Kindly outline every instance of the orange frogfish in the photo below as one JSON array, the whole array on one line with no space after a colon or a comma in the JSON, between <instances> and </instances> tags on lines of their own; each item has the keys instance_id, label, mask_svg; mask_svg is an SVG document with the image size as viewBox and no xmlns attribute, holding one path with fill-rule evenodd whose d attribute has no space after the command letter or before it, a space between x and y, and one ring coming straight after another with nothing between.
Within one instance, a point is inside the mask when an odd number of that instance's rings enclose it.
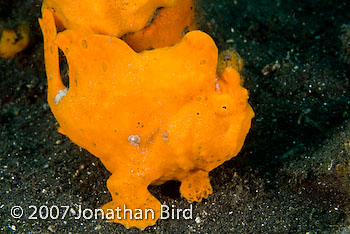
<instances>
[{"instance_id":1,"label":"orange frogfish","mask_svg":"<svg viewBox=\"0 0 350 234\"><path fill-rule=\"evenodd\" d=\"M248 91L242 87L239 73L234 68L227 68L217 76L218 50L213 40L203 32L194 30L186 34L181 41L173 46L144 51L137 54L124 40L108 35L100 35L76 29L66 30L57 34L54 15L50 9L43 9L43 15L40 24L43 33L46 70L48 82L48 102L52 111L60 126L60 131L67 136L75 143L99 158L112 175L106 182L113 200L102 207L106 212L125 207L132 210L149 209L154 212L154 217L138 219L130 217L115 217L111 221L121 223L127 227L136 227L142 229L154 224L160 216L160 203L148 190L148 185L159 185L169 180L181 181L180 192L189 202L198 202L207 197L212 191L208 175L210 171L238 154L249 130L254 113L248 102ZM69 66L69 88L64 85L60 75L59 58L59 48L63 51Z\"/></svg>"}]
</instances>

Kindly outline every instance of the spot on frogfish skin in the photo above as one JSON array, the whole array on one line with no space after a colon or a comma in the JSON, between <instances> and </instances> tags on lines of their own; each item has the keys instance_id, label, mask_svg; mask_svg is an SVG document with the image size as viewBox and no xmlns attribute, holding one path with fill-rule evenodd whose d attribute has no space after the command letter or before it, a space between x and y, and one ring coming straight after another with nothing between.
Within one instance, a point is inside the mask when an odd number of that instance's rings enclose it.
<instances>
[{"instance_id":1,"label":"spot on frogfish skin","mask_svg":"<svg viewBox=\"0 0 350 234\"><path fill-rule=\"evenodd\" d=\"M66 95L68 91L68 90L66 87L65 89L59 90L56 96L55 97L54 102L55 100L56 106L65 95L66 97Z\"/></svg>"},{"instance_id":2,"label":"spot on frogfish skin","mask_svg":"<svg viewBox=\"0 0 350 234\"><path fill-rule=\"evenodd\" d=\"M161 134L163 141L167 141L168 139L169 132L167 131Z\"/></svg>"},{"instance_id":3,"label":"spot on frogfish skin","mask_svg":"<svg viewBox=\"0 0 350 234\"><path fill-rule=\"evenodd\" d=\"M132 146L133 145L138 146L140 141L141 141L141 138L137 135L130 135L128 138L128 140Z\"/></svg>"}]
</instances>

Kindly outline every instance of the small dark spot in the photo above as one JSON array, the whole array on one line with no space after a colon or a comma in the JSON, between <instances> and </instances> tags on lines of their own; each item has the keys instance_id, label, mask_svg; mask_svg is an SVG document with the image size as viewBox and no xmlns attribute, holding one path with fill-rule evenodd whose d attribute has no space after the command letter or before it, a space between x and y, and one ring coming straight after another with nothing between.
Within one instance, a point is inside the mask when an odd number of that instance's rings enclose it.
<instances>
[{"instance_id":1,"label":"small dark spot","mask_svg":"<svg viewBox=\"0 0 350 234\"><path fill-rule=\"evenodd\" d=\"M92 142L93 147L96 147L96 143L94 142Z\"/></svg>"},{"instance_id":2,"label":"small dark spot","mask_svg":"<svg viewBox=\"0 0 350 234\"><path fill-rule=\"evenodd\" d=\"M82 40L81 42L81 46L85 49L87 49L88 45L86 40Z\"/></svg>"},{"instance_id":3,"label":"small dark spot","mask_svg":"<svg viewBox=\"0 0 350 234\"><path fill-rule=\"evenodd\" d=\"M137 128L143 128L144 126L144 124L140 122L137 122Z\"/></svg>"},{"instance_id":4,"label":"small dark spot","mask_svg":"<svg viewBox=\"0 0 350 234\"><path fill-rule=\"evenodd\" d=\"M105 73L107 70L107 65L104 60L103 62L102 60L102 69Z\"/></svg>"},{"instance_id":5,"label":"small dark spot","mask_svg":"<svg viewBox=\"0 0 350 234\"><path fill-rule=\"evenodd\" d=\"M114 193L116 194L114 195L119 196L119 193L117 192Z\"/></svg>"},{"instance_id":6,"label":"small dark spot","mask_svg":"<svg viewBox=\"0 0 350 234\"><path fill-rule=\"evenodd\" d=\"M198 115L199 115L199 112L195 113Z\"/></svg>"},{"instance_id":7,"label":"small dark spot","mask_svg":"<svg viewBox=\"0 0 350 234\"><path fill-rule=\"evenodd\" d=\"M227 109L227 107L225 106L221 107L224 109Z\"/></svg>"},{"instance_id":8,"label":"small dark spot","mask_svg":"<svg viewBox=\"0 0 350 234\"><path fill-rule=\"evenodd\" d=\"M204 65L208 62L206 61L208 60L204 59L200 61L200 65Z\"/></svg>"}]
</instances>

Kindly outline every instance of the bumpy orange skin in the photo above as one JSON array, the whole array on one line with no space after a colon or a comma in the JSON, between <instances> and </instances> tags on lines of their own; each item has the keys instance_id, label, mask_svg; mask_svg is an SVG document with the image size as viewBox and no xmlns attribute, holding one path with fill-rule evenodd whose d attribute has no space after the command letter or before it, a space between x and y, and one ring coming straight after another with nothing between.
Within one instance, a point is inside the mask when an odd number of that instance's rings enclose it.
<instances>
[{"instance_id":1,"label":"bumpy orange skin","mask_svg":"<svg viewBox=\"0 0 350 234\"><path fill-rule=\"evenodd\" d=\"M102 208L107 209L122 208L124 204L131 209L153 209L156 214L155 219L120 219L111 220L123 224L127 227L135 226L142 229L155 223L160 216L160 202L150 194L147 188L151 183L157 185L173 179L181 181L180 193L190 202L197 201L207 197L212 191L208 176L208 172L239 153L249 129L254 114L248 102L248 91L240 86L240 75L233 69L226 69L219 78L216 74L217 58L217 49L212 39L205 33L198 31L189 32L176 46L136 53L123 41L115 37L86 34L71 29L57 34L54 19L50 10L43 10L43 18L40 22L44 37L45 62L48 80L48 102L63 132L74 142L98 157L112 174L106 183L113 199ZM68 91L62 83L59 70L58 47L63 51L68 60L70 81Z\"/></svg>"},{"instance_id":2,"label":"bumpy orange skin","mask_svg":"<svg viewBox=\"0 0 350 234\"><path fill-rule=\"evenodd\" d=\"M129 32L134 32L140 30L145 27L147 23L151 18L156 9L160 7L169 7L175 4L176 0L93 0L44 0L42 8L45 9L52 9L57 24L60 30L67 29L77 29L89 33L108 35L112 35L120 37Z\"/></svg>"},{"instance_id":3,"label":"bumpy orange skin","mask_svg":"<svg viewBox=\"0 0 350 234\"><path fill-rule=\"evenodd\" d=\"M140 31L133 33L133 32L126 35L124 39L127 43L130 46L137 52L139 52L148 49L160 48L174 45L179 42L183 38L184 34L195 29L196 27L194 8L193 0L178 0L174 6L160 9L156 16L151 23L151 24L146 27Z\"/></svg>"}]
</instances>

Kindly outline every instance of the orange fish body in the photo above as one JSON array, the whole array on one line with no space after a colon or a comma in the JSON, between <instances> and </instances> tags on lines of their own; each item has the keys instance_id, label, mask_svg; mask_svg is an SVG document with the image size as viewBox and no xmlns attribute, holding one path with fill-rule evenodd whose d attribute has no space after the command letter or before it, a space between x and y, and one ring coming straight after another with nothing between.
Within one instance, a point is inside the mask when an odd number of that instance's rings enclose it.
<instances>
[{"instance_id":1,"label":"orange fish body","mask_svg":"<svg viewBox=\"0 0 350 234\"><path fill-rule=\"evenodd\" d=\"M155 223L160 216L160 203L146 188L151 184L159 185L169 180L181 181L180 193L190 202L200 201L213 191L207 173L239 153L249 129L254 113L248 103L248 91L240 86L241 81L239 73L232 68L228 68L218 76L216 72L218 51L212 39L205 33L198 31L189 32L179 43L174 46L136 53L123 40L110 36L89 34L76 30L67 30L57 34L53 13L45 8L40 23L43 32L46 69L48 80L48 102L53 113L60 125L61 131L75 143L99 158L112 174L108 180L107 185L113 200L102 207L106 210L125 206L131 209L152 209L155 213L155 219L112 219L128 227L134 226L142 229ZM59 69L58 47L65 53L69 67L69 89L63 85Z\"/></svg>"}]
</instances>

